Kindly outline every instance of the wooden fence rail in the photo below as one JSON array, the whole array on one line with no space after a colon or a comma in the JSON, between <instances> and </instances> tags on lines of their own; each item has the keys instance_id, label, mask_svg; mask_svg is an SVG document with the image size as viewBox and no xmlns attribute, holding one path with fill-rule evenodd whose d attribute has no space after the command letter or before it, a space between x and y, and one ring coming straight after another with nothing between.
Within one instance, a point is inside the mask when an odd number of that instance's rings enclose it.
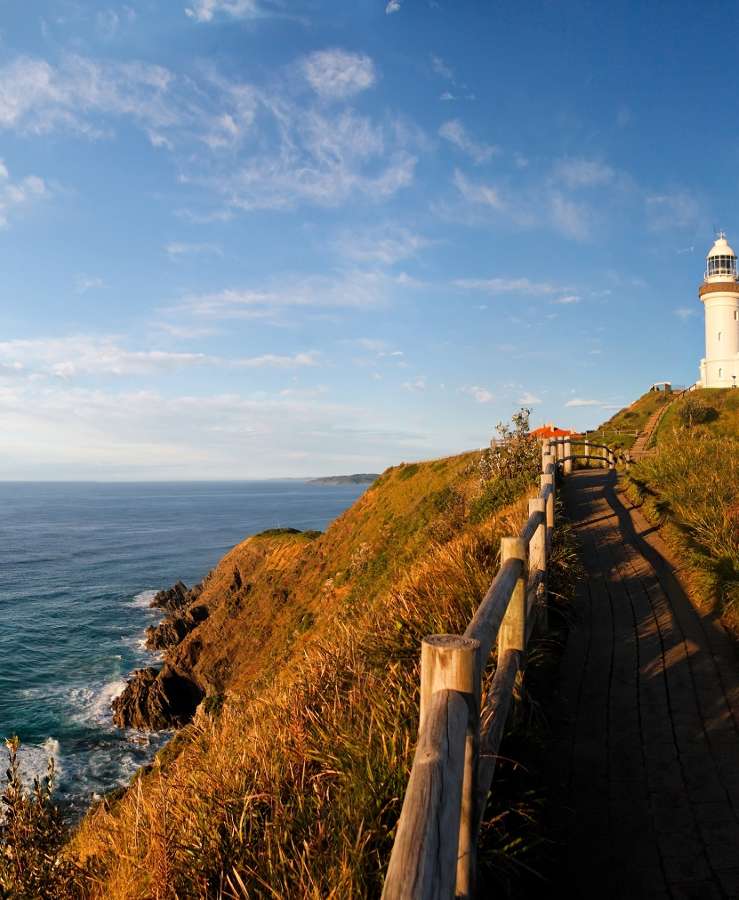
<instances>
[{"instance_id":1,"label":"wooden fence rail","mask_svg":"<svg viewBox=\"0 0 739 900\"><path fill-rule=\"evenodd\" d=\"M540 493L529 501L529 517L517 536L502 538L498 572L463 635L435 635L423 638L421 650L421 691L418 741L383 890L383 900L442 900L473 897L475 892L477 840L516 683L525 666L526 648L534 628L547 630L547 568L555 524L555 492L558 475L571 473L574 460L581 459L615 468L615 454L608 446L568 438L543 441ZM496 667L487 695L481 699L483 676L494 644L498 646ZM572 445L584 445L583 453L573 454Z\"/></svg>"}]
</instances>

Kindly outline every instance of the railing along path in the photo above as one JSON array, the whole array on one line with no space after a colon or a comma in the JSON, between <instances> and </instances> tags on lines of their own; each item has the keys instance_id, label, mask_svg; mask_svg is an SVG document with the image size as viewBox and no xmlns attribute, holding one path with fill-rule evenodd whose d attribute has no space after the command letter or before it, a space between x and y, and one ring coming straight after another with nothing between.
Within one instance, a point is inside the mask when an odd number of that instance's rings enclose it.
<instances>
[{"instance_id":1,"label":"railing along path","mask_svg":"<svg viewBox=\"0 0 739 900\"><path fill-rule=\"evenodd\" d=\"M544 632L547 627L547 566L555 525L555 492L558 472L568 475L577 459L615 469L615 453L607 446L567 437L543 441L539 496L529 501L529 517L518 536L502 538L499 570L463 635L431 635L422 640L419 736L384 887L382 900L436 900L442 898L469 898L474 896L478 834L493 780L497 758L518 675L524 670L526 648L534 626ZM484 673L494 644L497 648L496 668L486 697L481 697ZM573 453L573 445L582 445L582 453Z\"/></svg>"}]
</instances>

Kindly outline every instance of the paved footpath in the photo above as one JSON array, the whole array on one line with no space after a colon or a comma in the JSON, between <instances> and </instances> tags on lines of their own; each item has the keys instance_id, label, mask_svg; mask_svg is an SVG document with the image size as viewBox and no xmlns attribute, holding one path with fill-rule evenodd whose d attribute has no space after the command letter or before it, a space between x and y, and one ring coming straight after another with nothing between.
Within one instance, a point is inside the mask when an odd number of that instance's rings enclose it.
<instances>
[{"instance_id":1,"label":"paved footpath","mask_svg":"<svg viewBox=\"0 0 739 900\"><path fill-rule=\"evenodd\" d=\"M555 791L566 840L562 870L569 897L598 898L739 898L739 660L733 644L712 615L697 612L679 585L663 543L637 511L628 512L615 491L615 474L592 471L571 475L565 484L565 500L582 542L582 556L587 576L581 585L562 666L553 755Z\"/></svg>"}]
</instances>

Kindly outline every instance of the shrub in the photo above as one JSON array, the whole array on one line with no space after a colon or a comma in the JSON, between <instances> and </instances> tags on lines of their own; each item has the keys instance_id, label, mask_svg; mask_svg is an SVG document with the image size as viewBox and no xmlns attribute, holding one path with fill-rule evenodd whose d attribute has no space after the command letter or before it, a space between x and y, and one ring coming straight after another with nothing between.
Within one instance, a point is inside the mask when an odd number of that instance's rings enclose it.
<instances>
[{"instance_id":1,"label":"shrub","mask_svg":"<svg viewBox=\"0 0 739 900\"><path fill-rule=\"evenodd\" d=\"M498 436L491 441L490 448L483 452L480 462L480 474L483 490L495 479L516 479L521 476L534 478L540 470L540 450L538 442L529 435L530 409L521 408L512 418L511 424L500 423L494 428Z\"/></svg>"},{"instance_id":2,"label":"shrub","mask_svg":"<svg viewBox=\"0 0 739 900\"><path fill-rule=\"evenodd\" d=\"M35 778L31 790L25 788L21 777L18 756L20 741L16 736L5 741L9 757L9 766L6 773L7 783L1 796L2 810L0 817L0 896L11 898L37 898L41 900L61 900L75 895L70 892L73 880L73 866L61 856L61 850L67 837L67 832L58 809L52 799L55 773L53 759L49 759L48 774L42 779Z\"/></svg>"},{"instance_id":3,"label":"shrub","mask_svg":"<svg viewBox=\"0 0 739 900\"><path fill-rule=\"evenodd\" d=\"M719 417L717 411L697 396L688 396L683 402L679 410L679 416L682 423L688 427L698 424L703 424L714 420Z\"/></svg>"}]
</instances>

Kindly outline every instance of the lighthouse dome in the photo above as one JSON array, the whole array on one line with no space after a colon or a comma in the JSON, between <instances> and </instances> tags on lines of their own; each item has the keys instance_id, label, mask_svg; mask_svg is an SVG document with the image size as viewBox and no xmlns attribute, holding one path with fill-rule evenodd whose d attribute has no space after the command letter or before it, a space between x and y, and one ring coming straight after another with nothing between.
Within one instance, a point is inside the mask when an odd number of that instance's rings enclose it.
<instances>
[{"instance_id":1,"label":"lighthouse dome","mask_svg":"<svg viewBox=\"0 0 739 900\"><path fill-rule=\"evenodd\" d=\"M736 280L737 270L737 258L734 251L727 241L725 234L721 232L707 255L706 280L724 280L728 278Z\"/></svg>"}]
</instances>

